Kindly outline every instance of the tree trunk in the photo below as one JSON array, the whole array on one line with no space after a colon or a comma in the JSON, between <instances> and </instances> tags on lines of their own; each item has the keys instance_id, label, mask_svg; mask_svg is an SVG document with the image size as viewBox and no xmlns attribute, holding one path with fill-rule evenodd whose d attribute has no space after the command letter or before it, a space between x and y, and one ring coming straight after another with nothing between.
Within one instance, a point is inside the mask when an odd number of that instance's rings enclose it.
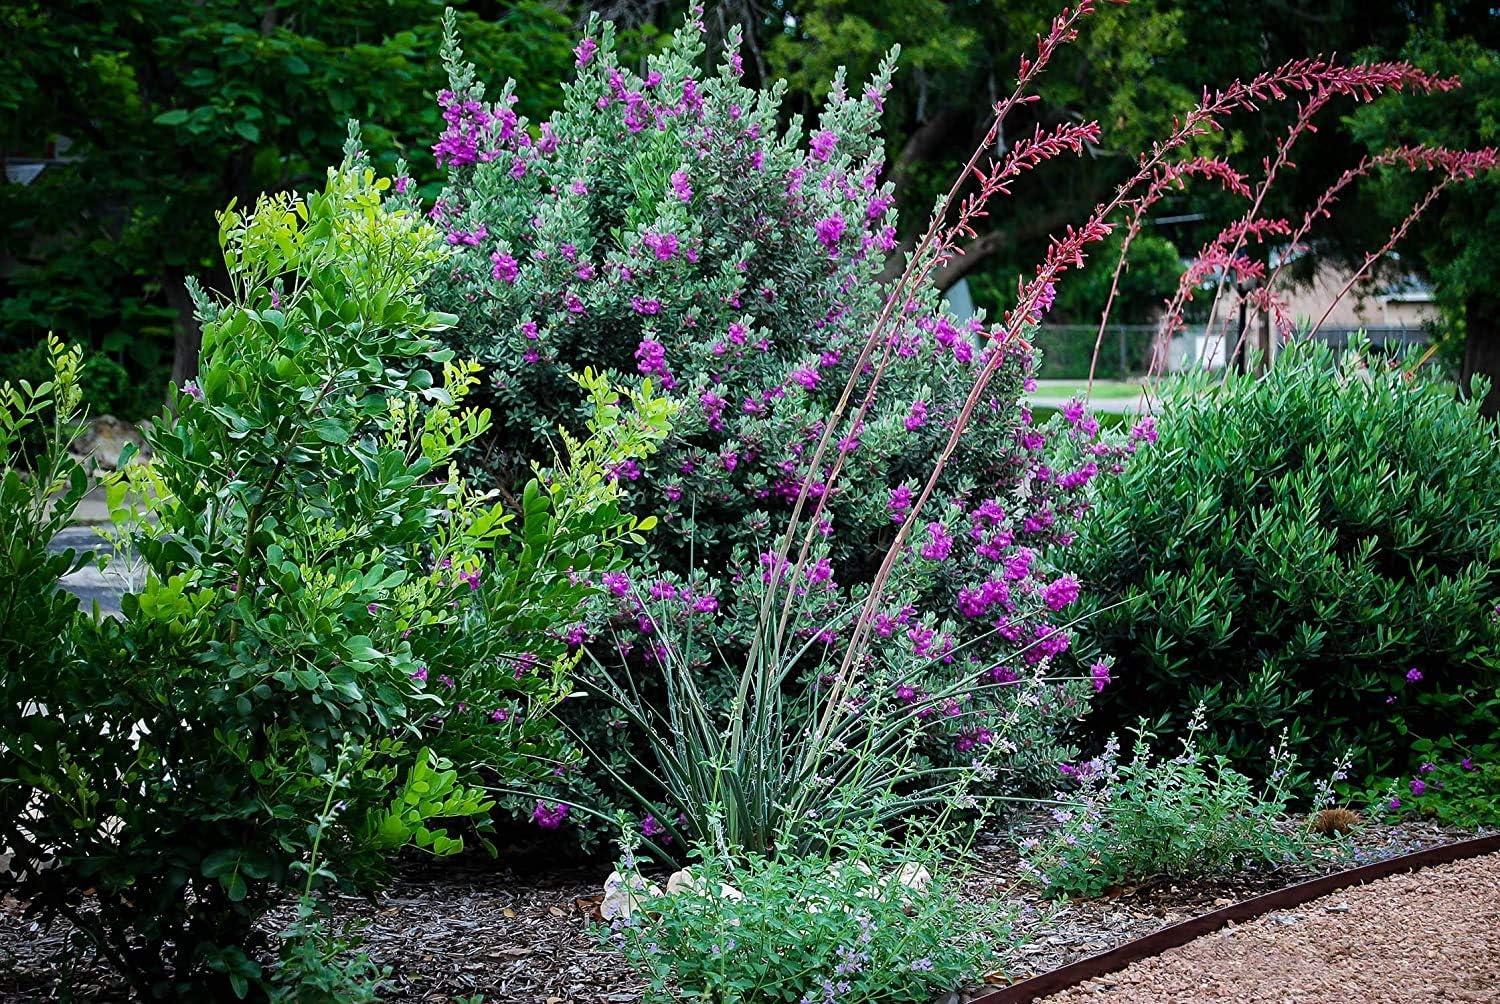
<instances>
[{"instance_id":1,"label":"tree trunk","mask_svg":"<svg viewBox=\"0 0 1500 1004\"><path fill-rule=\"evenodd\" d=\"M198 360L201 343L201 330L195 317L193 305L185 285L185 276L180 270L170 269L165 279L164 287L168 301L176 314L174 329L174 350L171 380L173 386L180 387L187 381L195 378L198 373Z\"/></svg>"},{"instance_id":2,"label":"tree trunk","mask_svg":"<svg viewBox=\"0 0 1500 1004\"><path fill-rule=\"evenodd\" d=\"M1461 393L1468 396L1471 376L1480 375L1487 377L1490 385L1487 396L1481 404L1481 414L1490 417L1500 416L1500 298L1476 292L1465 301L1465 314L1467 333L1460 383Z\"/></svg>"}]
</instances>

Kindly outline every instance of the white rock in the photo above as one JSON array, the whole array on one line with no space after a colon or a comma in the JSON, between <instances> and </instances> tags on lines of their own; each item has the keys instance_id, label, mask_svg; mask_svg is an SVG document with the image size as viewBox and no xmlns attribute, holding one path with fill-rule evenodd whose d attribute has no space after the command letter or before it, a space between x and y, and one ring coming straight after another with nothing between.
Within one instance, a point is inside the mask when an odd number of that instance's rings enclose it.
<instances>
[{"instance_id":1,"label":"white rock","mask_svg":"<svg viewBox=\"0 0 1500 1004\"><path fill-rule=\"evenodd\" d=\"M663 895L660 887L633 873L626 877L616 871L611 872L604 885L604 897L599 909L604 920L628 919L651 899Z\"/></svg>"},{"instance_id":2,"label":"white rock","mask_svg":"<svg viewBox=\"0 0 1500 1004\"><path fill-rule=\"evenodd\" d=\"M138 451L145 451L145 441L140 433L131 423L106 414L91 419L84 430L70 446L70 451L84 467L99 470L117 470L121 455L127 444L134 444Z\"/></svg>"}]
</instances>

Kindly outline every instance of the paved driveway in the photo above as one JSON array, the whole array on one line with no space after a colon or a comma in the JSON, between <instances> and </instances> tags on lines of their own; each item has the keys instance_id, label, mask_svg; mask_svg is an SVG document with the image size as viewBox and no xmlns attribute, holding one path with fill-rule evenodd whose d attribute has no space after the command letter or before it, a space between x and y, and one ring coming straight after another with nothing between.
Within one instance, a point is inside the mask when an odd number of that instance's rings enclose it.
<instances>
[{"instance_id":1,"label":"paved driveway","mask_svg":"<svg viewBox=\"0 0 1500 1004\"><path fill-rule=\"evenodd\" d=\"M118 616L120 612L120 596L135 585L140 579L139 571L117 556L108 542L99 536L95 526L80 525L67 528L52 541L51 550L60 551L70 548L77 550L91 549L112 557L104 570L89 566L61 579L61 587L79 597L80 605L88 609L96 602L105 614Z\"/></svg>"}]
</instances>

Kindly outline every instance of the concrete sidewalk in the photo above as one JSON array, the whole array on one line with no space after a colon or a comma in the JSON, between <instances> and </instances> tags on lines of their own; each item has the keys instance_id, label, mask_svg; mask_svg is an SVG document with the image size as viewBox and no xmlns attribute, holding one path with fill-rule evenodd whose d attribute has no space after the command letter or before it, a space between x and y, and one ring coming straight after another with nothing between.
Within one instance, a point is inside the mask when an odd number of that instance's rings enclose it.
<instances>
[{"instance_id":1,"label":"concrete sidewalk","mask_svg":"<svg viewBox=\"0 0 1500 1004\"><path fill-rule=\"evenodd\" d=\"M138 564L119 555L99 531L110 526L109 513L102 488L95 486L81 500L71 525L56 536L49 546L50 551L59 552L69 549L80 551L91 550L107 558L106 567L88 566L59 580L62 588L78 597L81 605L87 609L96 603L103 614L114 616L120 615L120 596L139 587L144 572Z\"/></svg>"}]
</instances>

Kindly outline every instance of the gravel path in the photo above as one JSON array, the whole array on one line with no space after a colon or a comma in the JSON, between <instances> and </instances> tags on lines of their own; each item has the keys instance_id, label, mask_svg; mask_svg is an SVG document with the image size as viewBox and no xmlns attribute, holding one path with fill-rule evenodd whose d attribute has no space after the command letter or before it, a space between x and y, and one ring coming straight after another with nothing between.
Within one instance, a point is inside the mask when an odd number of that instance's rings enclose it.
<instances>
[{"instance_id":1,"label":"gravel path","mask_svg":"<svg viewBox=\"0 0 1500 1004\"><path fill-rule=\"evenodd\" d=\"M1336 1000L1356 1000L1368 1004L1452 1004L1500 1001L1500 853L1348 888L1293 910L1275 913L1221 931L1046 999L1044 1004L1163 1004L1232 1001L1242 1004L1298 1004Z\"/></svg>"}]
</instances>

